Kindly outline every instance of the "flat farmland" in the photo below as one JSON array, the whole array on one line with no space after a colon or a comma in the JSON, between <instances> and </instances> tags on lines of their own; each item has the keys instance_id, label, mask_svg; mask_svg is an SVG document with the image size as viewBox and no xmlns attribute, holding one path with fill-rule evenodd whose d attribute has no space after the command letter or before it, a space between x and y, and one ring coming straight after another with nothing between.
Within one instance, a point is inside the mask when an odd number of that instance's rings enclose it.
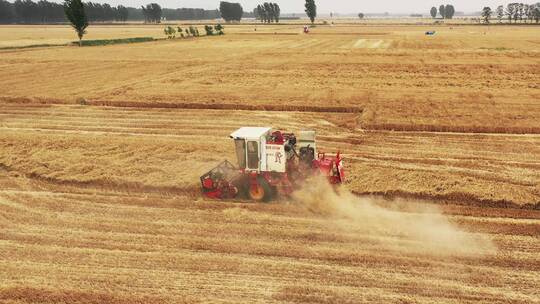
<instances>
[{"instance_id":1,"label":"flat farmland","mask_svg":"<svg viewBox=\"0 0 540 304\"><path fill-rule=\"evenodd\" d=\"M300 35L301 25L238 25L227 27L225 36L100 47L58 47L0 50L0 282L0 303L359 303L540 303L540 138L539 38L537 26L427 26L342 23L315 27L310 35ZM198 177L224 159L235 160L230 133L241 126L268 126L293 131L316 129L320 150L343 152L348 181L337 193L315 179L291 197L267 205L236 201L214 202L201 197ZM161 26L91 27L93 38L115 37L161 35ZM0 26L0 43L16 43L28 28ZM69 39L69 28L58 27L47 39ZM424 30L437 29L435 37L424 37Z\"/></svg>"},{"instance_id":2,"label":"flat farmland","mask_svg":"<svg viewBox=\"0 0 540 304\"><path fill-rule=\"evenodd\" d=\"M97 184L123 188L130 187L198 192L198 177L226 158L235 160L234 151L228 135L239 127L247 125L272 126L279 129L297 131L307 128L317 130L322 149L328 152L340 150L346 157L349 190L362 194L394 194L420 198L461 199L470 204L488 204L498 206L534 206L540 204L540 135L478 134L366 131L357 129L358 113L322 113L306 112L128 108L58 105L21 105L5 104L0 111L3 149L0 153L0 164L24 175L67 184Z\"/></svg>"},{"instance_id":3,"label":"flat farmland","mask_svg":"<svg viewBox=\"0 0 540 304\"><path fill-rule=\"evenodd\" d=\"M235 106L249 105L262 108L279 105L357 108L363 109L362 128L383 130L538 133L540 106L539 68L540 62L538 28L531 26L518 27L438 26L357 26L339 25L314 28L310 35L300 35L301 25L287 25L270 27L247 25L232 27L230 34L225 36L89 48L65 47L1 51L0 64L1 100L29 101L49 103L75 103L83 98L90 103L116 105L123 103L146 105L191 103ZM434 38L423 34L430 28L438 31ZM0 38L8 35L10 28L0 27ZM150 31L153 27L140 27L141 32ZM161 27L154 27L155 35L161 34ZM108 31L97 26L94 31Z\"/></svg>"},{"instance_id":4,"label":"flat farmland","mask_svg":"<svg viewBox=\"0 0 540 304\"><path fill-rule=\"evenodd\" d=\"M44 44L68 44L78 39L70 27L63 25L46 25L2 25L0 28L0 47L20 47ZM94 27L89 30L86 39L113 39L122 38L145 37L152 37L159 38L163 36L162 27L135 25L127 26L113 26L115 25Z\"/></svg>"},{"instance_id":5,"label":"flat farmland","mask_svg":"<svg viewBox=\"0 0 540 304\"><path fill-rule=\"evenodd\" d=\"M359 132L342 123L356 114L212 110L146 109L58 105L4 105L1 112L0 194L3 268L0 298L8 302L113 302L117 303L208 302L335 302L475 302L479 301L527 303L538 301L540 212L521 208L538 200L539 136L428 134L405 132ZM232 143L227 139L228 131L253 122L291 130L317 127L322 150L342 149L350 179L343 194L333 195L322 184L297 194L295 200L266 205L235 202L213 202L200 198L197 181L200 174L224 158L233 159ZM398 199L385 200L380 195L355 197L351 193L391 194Z\"/></svg>"}]
</instances>

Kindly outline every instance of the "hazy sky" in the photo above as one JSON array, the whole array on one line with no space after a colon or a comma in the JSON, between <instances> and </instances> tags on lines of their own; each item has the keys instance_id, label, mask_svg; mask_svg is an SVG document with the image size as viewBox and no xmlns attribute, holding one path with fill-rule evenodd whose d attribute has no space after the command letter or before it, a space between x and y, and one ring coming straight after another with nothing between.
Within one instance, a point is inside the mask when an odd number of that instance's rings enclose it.
<instances>
[{"instance_id":1,"label":"hazy sky","mask_svg":"<svg viewBox=\"0 0 540 304\"><path fill-rule=\"evenodd\" d=\"M385 12L394 13L416 13L429 14L430 7L449 3L453 4L457 11L470 12L480 11L485 6L491 6L493 10L499 5L511 2L517 2L512 0L412 0L379 0L375 1L347 0L316 0L319 13L326 14L330 12L345 13L355 13L359 12L370 13L381 13ZM158 3L164 7L172 8L185 7L212 9L218 8L220 0L130 0L91 0L95 2L105 2L116 5L121 4L127 6L138 6L152 2ZM227 0L230 2L240 2L245 11L250 11L258 4L267 1L275 2L279 4L283 13L296 13L303 12L304 8L304 0ZM540 0L532 1L523 0L518 2L529 3L533 3L540 2ZM62 2L58 0L54 2Z\"/></svg>"}]
</instances>

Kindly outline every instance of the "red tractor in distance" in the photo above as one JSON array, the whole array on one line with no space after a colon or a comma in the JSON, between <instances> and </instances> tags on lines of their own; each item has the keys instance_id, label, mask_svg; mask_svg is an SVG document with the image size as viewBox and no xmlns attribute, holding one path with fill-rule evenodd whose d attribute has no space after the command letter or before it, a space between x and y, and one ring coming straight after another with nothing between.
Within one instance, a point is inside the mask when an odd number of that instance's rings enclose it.
<instances>
[{"instance_id":1,"label":"red tractor in distance","mask_svg":"<svg viewBox=\"0 0 540 304\"><path fill-rule=\"evenodd\" d=\"M343 161L339 152L334 156L328 156L318 151L315 140L315 131L300 131L297 138L293 133L286 133L279 131L274 131L268 127L243 127L229 135L234 141L238 164L237 168L227 160L223 162L215 168L200 177L203 194L208 198L217 199L233 199L239 197L246 197L254 201L268 202L278 195L287 196L300 188L303 181L310 176L319 175L325 176L330 184L341 184L344 180Z\"/></svg>"}]
</instances>

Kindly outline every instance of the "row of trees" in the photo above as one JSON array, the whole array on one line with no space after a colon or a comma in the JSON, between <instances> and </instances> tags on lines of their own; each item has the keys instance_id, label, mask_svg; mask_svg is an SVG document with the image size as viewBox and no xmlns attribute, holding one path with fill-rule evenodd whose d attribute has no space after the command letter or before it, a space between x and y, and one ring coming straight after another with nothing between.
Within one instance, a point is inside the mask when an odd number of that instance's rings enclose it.
<instances>
[{"instance_id":1,"label":"row of trees","mask_svg":"<svg viewBox=\"0 0 540 304\"><path fill-rule=\"evenodd\" d=\"M217 19L221 17L220 11L216 10L206 10L202 9L186 8L172 9L162 8L158 3L152 3L145 6L141 7L142 12L145 22L150 23L159 23L163 18L167 20L192 20Z\"/></svg>"},{"instance_id":2,"label":"row of trees","mask_svg":"<svg viewBox=\"0 0 540 304\"><path fill-rule=\"evenodd\" d=\"M234 21L240 21L243 15L243 10L242 6L238 3L233 3L222 1L221 3L220 1L220 6L219 10L222 18L227 22Z\"/></svg>"},{"instance_id":3,"label":"row of trees","mask_svg":"<svg viewBox=\"0 0 540 304\"><path fill-rule=\"evenodd\" d=\"M162 14L162 9L160 5L156 3L151 3L141 7L146 24L147 23L159 23L161 22Z\"/></svg>"},{"instance_id":4,"label":"row of trees","mask_svg":"<svg viewBox=\"0 0 540 304\"><path fill-rule=\"evenodd\" d=\"M59 22L65 21L64 9L60 4L49 2L42 0L36 3L29 0L17 0L13 3L4 0L0 0L0 23L9 23L13 22L34 23Z\"/></svg>"},{"instance_id":5,"label":"row of trees","mask_svg":"<svg viewBox=\"0 0 540 304\"><path fill-rule=\"evenodd\" d=\"M84 3L85 10L89 21L120 21L124 22L127 21L129 15L128 10L125 6L120 5L116 7L112 7L106 3L104 4L89 2Z\"/></svg>"},{"instance_id":6,"label":"row of trees","mask_svg":"<svg viewBox=\"0 0 540 304\"><path fill-rule=\"evenodd\" d=\"M171 26L169 26L164 29L164 33L168 39L172 39L176 38L177 33L181 38L194 37L199 37L200 35L197 27L191 26L187 28L183 29L180 27L175 28ZM204 28L207 36L220 35L224 35L224 27L220 24L213 26L209 25L205 25Z\"/></svg>"},{"instance_id":7,"label":"row of trees","mask_svg":"<svg viewBox=\"0 0 540 304\"><path fill-rule=\"evenodd\" d=\"M514 3L510 3L505 7L502 5L498 6L495 12L499 23L501 23L506 19L510 24L513 19L516 24L518 21L527 23L528 21L533 22L540 23L540 3L532 4ZM482 17L485 23L490 23L490 19L491 19L494 12L490 7L484 7L482 11Z\"/></svg>"},{"instance_id":8,"label":"row of trees","mask_svg":"<svg viewBox=\"0 0 540 304\"><path fill-rule=\"evenodd\" d=\"M0 0L0 23L42 23L65 22L66 18L63 5L56 3L43 0L36 2L29 0L17 0L12 3L5 0ZM88 21L126 21L129 14L127 8L121 5L112 8L109 4L102 4L89 2L83 3Z\"/></svg>"},{"instance_id":9,"label":"row of trees","mask_svg":"<svg viewBox=\"0 0 540 304\"><path fill-rule=\"evenodd\" d=\"M271 23L272 22L279 22L280 14L281 11L279 6L277 3L273 3L265 2L264 4L260 5L257 6L254 10L254 12L255 18L261 20L261 22Z\"/></svg>"},{"instance_id":10,"label":"row of trees","mask_svg":"<svg viewBox=\"0 0 540 304\"><path fill-rule=\"evenodd\" d=\"M514 3L510 3L505 7L501 5L496 9L498 21L501 22L506 15L506 17L510 23L513 19L515 24L519 20L521 22L529 20L532 22L534 19L537 24L540 20L540 3L532 4Z\"/></svg>"},{"instance_id":11,"label":"row of trees","mask_svg":"<svg viewBox=\"0 0 540 304\"><path fill-rule=\"evenodd\" d=\"M140 8L126 7L121 5L114 7L108 4L102 4L94 2L83 3L88 22L108 22L117 21L124 22L128 20L144 20L148 22L158 22L163 18L170 20L190 20L213 19L221 18L219 10L209 10L189 8L173 9L162 8L158 4L153 3ZM0 23L54 23L67 21L62 4L41 0L34 2L31 0L17 0L12 3L6 0L0 0Z\"/></svg>"},{"instance_id":12,"label":"row of trees","mask_svg":"<svg viewBox=\"0 0 540 304\"><path fill-rule=\"evenodd\" d=\"M438 11L436 7L432 7L430 13L432 17L432 18L436 18L438 14L444 19L452 19L455 14L455 9L453 5L440 5Z\"/></svg>"},{"instance_id":13,"label":"row of trees","mask_svg":"<svg viewBox=\"0 0 540 304\"><path fill-rule=\"evenodd\" d=\"M211 25L205 25L205 31L207 36L220 35L224 35L224 30L223 32L224 27L220 24L218 24L212 27Z\"/></svg>"},{"instance_id":14,"label":"row of trees","mask_svg":"<svg viewBox=\"0 0 540 304\"><path fill-rule=\"evenodd\" d=\"M163 8L162 11L163 18L167 20L204 20L219 19L221 16L219 10L209 10L189 8L171 9Z\"/></svg>"}]
</instances>

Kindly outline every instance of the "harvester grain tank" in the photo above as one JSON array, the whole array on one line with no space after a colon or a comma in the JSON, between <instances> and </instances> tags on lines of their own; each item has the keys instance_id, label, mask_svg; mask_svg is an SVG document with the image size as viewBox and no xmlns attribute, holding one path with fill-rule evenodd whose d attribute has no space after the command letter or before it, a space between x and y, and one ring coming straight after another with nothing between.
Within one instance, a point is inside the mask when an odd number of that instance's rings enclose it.
<instances>
[{"instance_id":1,"label":"harvester grain tank","mask_svg":"<svg viewBox=\"0 0 540 304\"><path fill-rule=\"evenodd\" d=\"M289 195L299 188L308 177L318 175L326 177L329 183L334 185L341 184L345 178L342 158L339 152L331 156L319 152L317 148L315 131L302 131L297 135L275 130L269 127L243 127L233 132L230 136L234 143L237 159L237 167L227 160L200 177L203 194L209 198L218 199L231 199L243 196L255 201L268 201L279 195Z\"/></svg>"}]
</instances>

